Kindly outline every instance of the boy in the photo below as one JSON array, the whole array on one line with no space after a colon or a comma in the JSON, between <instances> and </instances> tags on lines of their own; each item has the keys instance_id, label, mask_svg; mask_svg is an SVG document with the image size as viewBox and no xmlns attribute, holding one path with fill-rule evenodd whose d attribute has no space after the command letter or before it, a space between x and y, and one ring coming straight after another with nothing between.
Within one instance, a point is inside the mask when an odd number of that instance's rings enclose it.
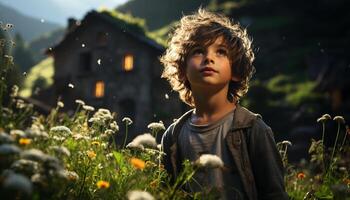
<instances>
[{"instance_id":1,"label":"boy","mask_svg":"<svg viewBox=\"0 0 350 200\"><path fill-rule=\"evenodd\" d=\"M262 120L260 116L249 111L238 104L238 99L247 92L249 81L255 70L252 64L254 57L250 40L245 30L237 24L232 23L228 18L199 9L194 15L184 16L174 32L166 52L162 57L161 61L165 67L162 76L168 80L174 90L178 91L181 99L193 108L182 116L167 129L162 139L162 147L165 153L163 160L165 168L170 174L174 180L181 170L182 162L186 159L194 162L203 154L214 154L220 157L224 163L224 169L213 169L209 171L198 171L194 177L195 181L190 184L188 189L193 192L203 191L204 188L214 189L218 191L222 199L246 199L253 200L257 199L280 200L288 199L284 186L282 161L275 144L272 131Z\"/></svg>"}]
</instances>

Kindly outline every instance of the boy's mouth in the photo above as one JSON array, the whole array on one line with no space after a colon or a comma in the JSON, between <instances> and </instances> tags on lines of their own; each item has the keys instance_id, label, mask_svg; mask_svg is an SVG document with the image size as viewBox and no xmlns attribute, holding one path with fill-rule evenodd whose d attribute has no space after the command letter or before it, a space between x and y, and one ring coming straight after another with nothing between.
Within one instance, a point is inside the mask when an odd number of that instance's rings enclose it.
<instances>
[{"instance_id":1,"label":"boy's mouth","mask_svg":"<svg viewBox=\"0 0 350 200\"><path fill-rule=\"evenodd\" d=\"M201 69L200 68L200 72L217 72L217 71L210 67L205 67Z\"/></svg>"}]
</instances>

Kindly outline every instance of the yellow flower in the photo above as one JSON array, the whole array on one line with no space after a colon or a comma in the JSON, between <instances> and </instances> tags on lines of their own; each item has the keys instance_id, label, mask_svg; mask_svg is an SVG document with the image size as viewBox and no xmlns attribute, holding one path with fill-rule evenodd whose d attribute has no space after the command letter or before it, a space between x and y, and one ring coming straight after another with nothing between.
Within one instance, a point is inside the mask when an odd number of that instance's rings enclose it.
<instances>
[{"instance_id":1,"label":"yellow flower","mask_svg":"<svg viewBox=\"0 0 350 200\"><path fill-rule=\"evenodd\" d=\"M25 138L20 138L19 140L19 144L22 145L27 145L31 143L31 139Z\"/></svg>"},{"instance_id":2,"label":"yellow flower","mask_svg":"<svg viewBox=\"0 0 350 200\"><path fill-rule=\"evenodd\" d=\"M306 173L300 172L297 174L297 178L302 180L303 179L304 179L306 175L304 174Z\"/></svg>"},{"instance_id":3,"label":"yellow flower","mask_svg":"<svg viewBox=\"0 0 350 200\"><path fill-rule=\"evenodd\" d=\"M106 181L101 180L96 183L98 184L96 184L99 189L102 189L100 188L105 189L110 187L110 183Z\"/></svg>"},{"instance_id":4,"label":"yellow flower","mask_svg":"<svg viewBox=\"0 0 350 200\"><path fill-rule=\"evenodd\" d=\"M87 156L92 159L94 159L96 157L96 153L94 151L88 150L87 152Z\"/></svg>"},{"instance_id":5,"label":"yellow flower","mask_svg":"<svg viewBox=\"0 0 350 200\"><path fill-rule=\"evenodd\" d=\"M93 141L91 144L93 145L100 146L100 142L96 141Z\"/></svg>"},{"instance_id":6,"label":"yellow flower","mask_svg":"<svg viewBox=\"0 0 350 200\"><path fill-rule=\"evenodd\" d=\"M145 162L143 160L136 158L131 158L130 162L134 168L135 167L137 169L143 170L145 167Z\"/></svg>"}]
</instances>

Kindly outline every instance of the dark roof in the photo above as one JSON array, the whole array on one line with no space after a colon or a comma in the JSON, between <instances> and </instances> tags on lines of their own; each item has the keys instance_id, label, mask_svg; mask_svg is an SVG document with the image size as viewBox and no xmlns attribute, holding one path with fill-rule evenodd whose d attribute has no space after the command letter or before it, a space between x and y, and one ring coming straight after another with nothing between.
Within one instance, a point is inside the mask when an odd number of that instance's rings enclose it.
<instances>
[{"instance_id":1,"label":"dark roof","mask_svg":"<svg viewBox=\"0 0 350 200\"><path fill-rule=\"evenodd\" d=\"M91 10L93 11L88 12L83 19L80 24L73 28L73 29L68 31L61 41L52 48L50 48L45 52L48 54L54 51L58 48L63 45L66 40L71 37L77 32L82 30L81 29L87 24L88 24L89 19L94 18L98 18L105 21L109 23L116 28L120 29L123 32L152 47L160 51L164 51L164 46L163 46L147 36L144 29L138 25L129 23L121 19L119 19L110 15L109 13L105 11L101 12L96 12L95 10Z\"/></svg>"}]
</instances>

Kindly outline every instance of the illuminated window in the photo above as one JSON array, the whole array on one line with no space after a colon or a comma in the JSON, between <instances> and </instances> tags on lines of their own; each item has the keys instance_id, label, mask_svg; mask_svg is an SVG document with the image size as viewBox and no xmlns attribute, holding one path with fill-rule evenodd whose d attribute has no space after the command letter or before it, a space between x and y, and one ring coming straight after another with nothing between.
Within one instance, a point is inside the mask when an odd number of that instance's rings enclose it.
<instances>
[{"instance_id":1,"label":"illuminated window","mask_svg":"<svg viewBox=\"0 0 350 200\"><path fill-rule=\"evenodd\" d=\"M134 59L133 55L131 54L126 54L124 58L124 62L123 69L125 71L131 71L133 69Z\"/></svg>"},{"instance_id":2,"label":"illuminated window","mask_svg":"<svg viewBox=\"0 0 350 200\"><path fill-rule=\"evenodd\" d=\"M103 81L97 81L95 85L95 97L100 98L104 96L104 91L105 85Z\"/></svg>"}]
</instances>

